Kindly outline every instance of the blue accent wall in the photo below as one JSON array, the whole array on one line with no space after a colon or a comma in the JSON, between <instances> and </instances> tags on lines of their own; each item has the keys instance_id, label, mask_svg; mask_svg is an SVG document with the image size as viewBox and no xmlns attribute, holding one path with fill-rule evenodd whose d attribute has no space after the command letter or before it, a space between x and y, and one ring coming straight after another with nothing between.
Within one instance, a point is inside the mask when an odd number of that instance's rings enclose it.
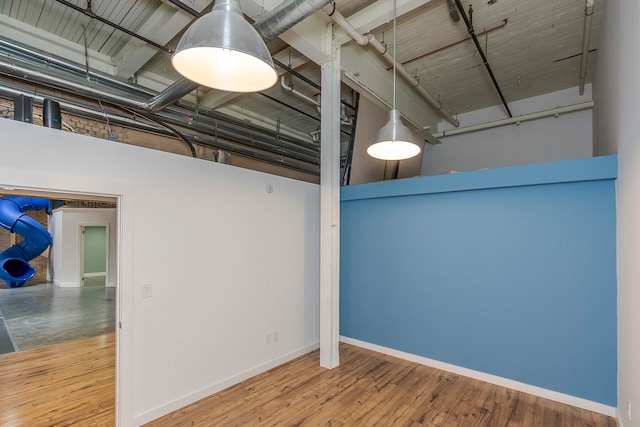
<instances>
[{"instance_id":1,"label":"blue accent wall","mask_svg":"<svg viewBox=\"0 0 640 427\"><path fill-rule=\"evenodd\" d=\"M341 252L340 331L341 335L609 405L616 406L616 333L615 180L617 173L617 156L610 156L344 187L341 194Z\"/></svg>"}]
</instances>

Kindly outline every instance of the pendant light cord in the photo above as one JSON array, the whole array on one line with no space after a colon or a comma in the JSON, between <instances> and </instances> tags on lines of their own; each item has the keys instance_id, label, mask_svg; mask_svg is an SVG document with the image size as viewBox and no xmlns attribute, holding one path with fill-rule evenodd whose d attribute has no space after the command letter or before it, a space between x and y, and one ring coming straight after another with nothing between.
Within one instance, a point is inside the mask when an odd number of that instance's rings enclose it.
<instances>
[{"instance_id":1,"label":"pendant light cord","mask_svg":"<svg viewBox=\"0 0 640 427\"><path fill-rule=\"evenodd\" d=\"M393 0L393 110L397 109L396 108L396 45L397 47L396 40L396 0Z\"/></svg>"}]
</instances>

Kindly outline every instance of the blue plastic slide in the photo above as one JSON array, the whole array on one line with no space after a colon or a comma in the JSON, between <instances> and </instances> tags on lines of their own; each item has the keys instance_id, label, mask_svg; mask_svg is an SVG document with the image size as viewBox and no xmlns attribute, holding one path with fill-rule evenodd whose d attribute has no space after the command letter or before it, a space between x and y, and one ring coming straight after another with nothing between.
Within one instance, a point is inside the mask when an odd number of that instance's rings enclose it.
<instances>
[{"instance_id":1,"label":"blue plastic slide","mask_svg":"<svg viewBox=\"0 0 640 427\"><path fill-rule=\"evenodd\" d=\"M0 278L13 288L23 286L25 282L35 275L36 269L27 262L44 252L52 242L52 236L44 227L32 218L25 214L26 211L44 209L50 214L50 201L46 199L11 196L0 198L0 226L12 232L23 236L24 240L0 253Z\"/></svg>"}]
</instances>

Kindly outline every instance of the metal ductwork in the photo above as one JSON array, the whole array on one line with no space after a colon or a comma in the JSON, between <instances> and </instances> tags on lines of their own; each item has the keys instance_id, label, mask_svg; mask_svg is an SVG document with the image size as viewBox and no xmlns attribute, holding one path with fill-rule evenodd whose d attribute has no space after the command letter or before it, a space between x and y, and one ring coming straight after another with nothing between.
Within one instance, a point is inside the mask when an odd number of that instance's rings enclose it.
<instances>
[{"instance_id":1,"label":"metal ductwork","mask_svg":"<svg viewBox=\"0 0 640 427\"><path fill-rule=\"evenodd\" d=\"M331 0L293 0L282 3L266 14L264 18L255 22L253 26L263 39L267 42L274 39L287 30L308 17L324 6L331 2Z\"/></svg>"},{"instance_id":2,"label":"metal ductwork","mask_svg":"<svg viewBox=\"0 0 640 427\"><path fill-rule=\"evenodd\" d=\"M311 141L300 140L257 125L244 122L217 112L198 110L198 121L193 121L194 111L182 106L173 106L153 115L155 119L175 126L192 142L230 151L241 155L311 173L318 173L319 147ZM148 104L144 97L148 91L130 83L92 73L92 81L86 81L84 68L59 58L52 58L48 55L46 62L40 57L41 53L15 43L3 41L0 45L7 47L12 45L19 46L18 55L11 53L0 54L0 74L16 79L40 84L46 87L58 89L71 95L143 112L147 110ZM112 122L148 131L175 136L157 124L149 124L124 113L107 112L94 106L82 105L64 100L57 99L66 111L87 117L103 120L107 117ZM22 93L30 97L33 90L26 87L18 88L5 84L0 84L0 92L11 98ZM103 76L108 82L108 87L100 87ZM15 60L14 56L19 56L29 62ZM159 102L163 101L161 97L154 97ZM54 62L56 68L48 66Z\"/></svg>"},{"instance_id":3,"label":"metal ductwork","mask_svg":"<svg viewBox=\"0 0 640 427\"><path fill-rule=\"evenodd\" d=\"M157 112L172 104L177 100L185 96L189 93L198 88L199 86L190 81L185 79L181 79L168 86L164 91L153 97L148 102L146 108L148 111Z\"/></svg>"},{"instance_id":4,"label":"metal ductwork","mask_svg":"<svg viewBox=\"0 0 640 427\"><path fill-rule=\"evenodd\" d=\"M331 0L291 0L281 4L269 12L253 24L253 26L261 37L267 42L274 39L287 30L308 17L324 6L331 2ZM148 102L156 104L148 109L151 111L158 111L168 105L173 103L199 87L200 85L185 79L176 82L165 89L165 90ZM202 16L193 10L192 15L196 17ZM161 98L163 102L157 102L156 98Z\"/></svg>"}]
</instances>

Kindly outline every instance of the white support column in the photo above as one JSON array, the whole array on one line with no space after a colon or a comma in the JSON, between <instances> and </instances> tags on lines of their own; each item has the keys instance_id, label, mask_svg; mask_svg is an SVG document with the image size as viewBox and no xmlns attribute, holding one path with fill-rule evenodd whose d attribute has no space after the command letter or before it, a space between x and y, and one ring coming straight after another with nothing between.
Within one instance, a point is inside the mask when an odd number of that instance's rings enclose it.
<instances>
[{"instance_id":1,"label":"white support column","mask_svg":"<svg viewBox=\"0 0 640 427\"><path fill-rule=\"evenodd\" d=\"M320 257L320 366L331 369L339 365L339 271L340 255L339 251L340 229L340 102L340 47L336 48L332 42L333 35L331 25L325 29L324 49L330 59L321 65L321 84L322 88L321 109L321 175Z\"/></svg>"}]
</instances>

